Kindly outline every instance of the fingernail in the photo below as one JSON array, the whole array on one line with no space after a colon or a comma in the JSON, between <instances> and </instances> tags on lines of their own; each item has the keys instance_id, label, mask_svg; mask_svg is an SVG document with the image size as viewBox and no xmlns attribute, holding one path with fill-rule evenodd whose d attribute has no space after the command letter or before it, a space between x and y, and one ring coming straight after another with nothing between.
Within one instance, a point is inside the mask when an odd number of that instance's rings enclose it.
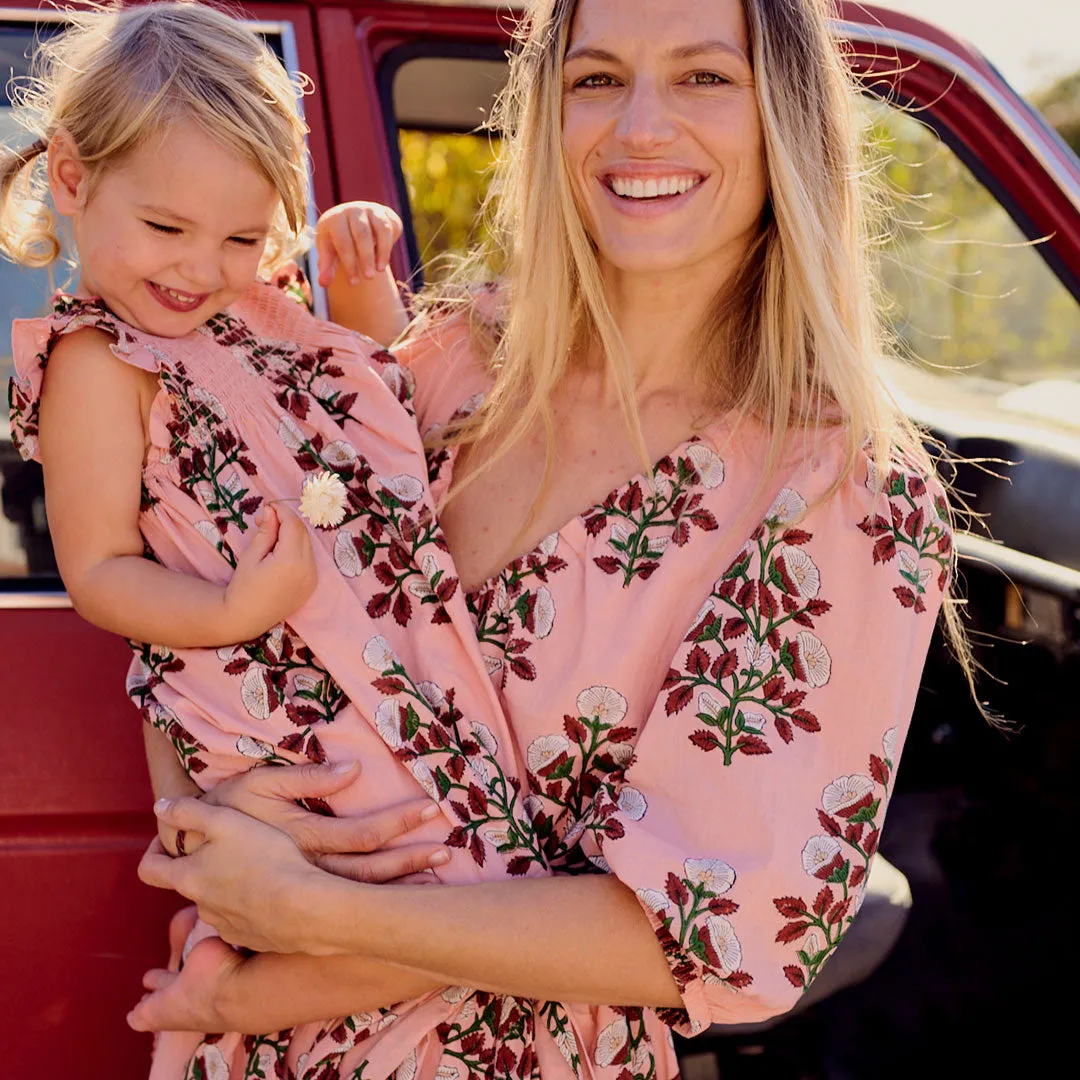
<instances>
[{"instance_id":1,"label":"fingernail","mask_svg":"<svg viewBox=\"0 0 1080 1080\"><path fill-rule=\"evenodd\" d=\"M170 806L172 805L171 800L163 797L156 800L153 807L155 814L161 814L167 811Z\"/></svg>"},{"instance_id":2,"label":"fingernail","mask_svg":"<svg viewBox=\"0 0 1080 1080\"><path fill-rule=\"evenodd\" d=\"M352 770L353 766L352 762L338 762L331 766L331 772L337 775L342 775L348 773Z\"/></svg>"},{"instance_id":3,"label":"fingernail","mask_svg":"<svg viewBox=\"0 0 1080 1080\"><path fill-rule=\"evenodd\" d=\"M445 849L439 849L432 854L428 859L429 866L434 867L444 865L450 861L450 853Z\"/></svg>"},{"instance_id":4,"label":"fingernail","mask_svg":"<svg viewBox=\"0 0 1080 1080\"><path fill-rule=\"evenodd\" d=\"M424 808L420 816L422 821L429 821L435 818L441 814L440 807L436 804L432 803Z\"/></svg>"}]
</instances>

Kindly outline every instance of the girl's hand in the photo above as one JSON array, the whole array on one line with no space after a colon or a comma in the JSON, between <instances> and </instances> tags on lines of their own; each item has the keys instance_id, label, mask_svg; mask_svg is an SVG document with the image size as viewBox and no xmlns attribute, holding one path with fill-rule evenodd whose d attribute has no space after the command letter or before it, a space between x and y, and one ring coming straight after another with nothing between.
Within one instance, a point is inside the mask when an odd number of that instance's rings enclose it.
<instances>
[{"instance_id":1,"label":"girl's hand","mask_svg":"<svg viewBox=\"0 0 1080 1080\"><path fill-rule=\"evenodd\" d=\"M340 204L325 212L318 220L315 232L315 242L319 267L319 283L325 287L330 286L339 267L351 285L358 285L362 279L373 279L388 267L392 250L403 230L402 220L393 210L382 204L358 201Z\"/></svg>"},{"instance_id":2,"label":"girl's hand","mask_svg":"<svg viewBox=\"0 0 1080 1080\"><path fill-rule=\"evenodd\" d=\"M298 516L286 507L265 506L256 517L257 531L245 551L238 557L236 568L224 594L226 639L233 643L249 641L262 635L294 613L314 592L317 581L316 567L308 530Z\"/></svg>"},{"instance_id":3,"label":"girl's hand","mask_svg":"<svg viewBox=\"0 0 1080 1080\"><path fill-rule=\"evenodd\" d=\"M439 844L419 844L382 851L390 841L439 816L440 809L426 797L361 817L333 818L307 810L295 801L302 798L325 797L354 784L362 772L358 762L334 765L260 766L221 782L201 797L201 802L234 809L284 832L309 861L333 873L375 883L382 882L442 864L447 853ZM159 816L159 835L167 827ZM190 845L185 844L188 854L194 853Z\"/></svg>"}]
</instances>

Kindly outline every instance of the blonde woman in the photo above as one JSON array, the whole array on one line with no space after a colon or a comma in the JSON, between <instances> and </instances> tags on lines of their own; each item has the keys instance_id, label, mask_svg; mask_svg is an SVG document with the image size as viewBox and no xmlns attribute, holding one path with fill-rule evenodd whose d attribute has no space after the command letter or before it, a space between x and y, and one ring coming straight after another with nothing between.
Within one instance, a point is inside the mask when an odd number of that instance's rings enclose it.
<instances>
[{"instance_id":1,"label":"blonde woman","mask_svg":"<svg viewBox=\"0 0 1080 1080\"><path fill-rule=\"evenodd\" d=\"M187 801L159 806L162 821L209 837L201 851L178 861L150 851L141 866L144 880L188 895L226 940L264 954L179 975L152 972L133 1025L262 1031L340 1013L302 1046L252 1038L250 1051L301 1076L460 1080L479 1075L668 1079L678 1072L667 1027L693 1035L712 1023L754 1022L790 1009L814 980L857 913L935 620L949 587L953 556L948 505L914 429L899 415L874 370L878 339L846 72L827 31L827 0L544 0L531 4L507 99L494 244L509 268L505 288L457 311L439 304L402 353L413 367L444 528L482 646L526 764L519 788L550 877L436 888L354 882L311 867L287 837L236 811ZM496 838L510 874L530 868L530 854L506 834ZM413 1024L415 998L437 1003L437 1023ZM469 806L447 843L471 843ZM971 666L952 608L945 608L954 644ZM404 756L426 752L406 739Z\"/></svg>"}]
</instances>

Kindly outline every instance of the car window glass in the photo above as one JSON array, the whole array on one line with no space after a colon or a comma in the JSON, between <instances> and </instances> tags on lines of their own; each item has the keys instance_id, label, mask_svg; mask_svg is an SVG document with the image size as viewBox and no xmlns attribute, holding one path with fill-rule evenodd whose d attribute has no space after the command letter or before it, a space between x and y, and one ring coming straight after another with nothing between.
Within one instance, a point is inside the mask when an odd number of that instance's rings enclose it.
<instances>
[{"instance_id":1,"label":"car window glass","mask_svg":"<svg viewBox=\"0 0 1080 1080\"><path fill-rule=\"evenodd\" d=\"M866 97L862 104L874 155L882 161L888 217L879 251L888 321L906 363L887 362L887 375L904 396L952 410L1080 432L1080 305L1043 259L1038 242L1030 242L1001 205L948 146L915 114Z\"/></svg>"}]
</instances>

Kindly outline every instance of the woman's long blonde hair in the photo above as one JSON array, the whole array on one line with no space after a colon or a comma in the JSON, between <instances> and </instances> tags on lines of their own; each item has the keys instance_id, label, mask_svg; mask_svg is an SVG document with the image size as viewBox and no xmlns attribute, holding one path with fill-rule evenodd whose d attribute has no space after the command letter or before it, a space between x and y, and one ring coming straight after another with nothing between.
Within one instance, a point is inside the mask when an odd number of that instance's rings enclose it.
<instances>
[{"instance_id":1,"label":"woman's long blonde hair","mask_svg":"<svg viewBox=\"0 0 1080 1080\"><path fill-rule=\"evenodd\" d=\"M873 237L876 199L852 117L857 85L829 30L832 0L744 0L767 164L768 198L757 236L733 281L725 283L700 331L700 364L709 415L731 409L738 424L750 416L773 433L762 475L762 486L782 456L787 432L815 434L839 422L843 428L843 467L825 499L847 479L868 444L879 486L896 460L929 476L935 472L921 431L904 415L878 373L878 359L889 345L876 289ZM430 290L432 318L469 292L469 281L492 265L505 270L497 328L493 328L489 300L471 304L476 343L489 357L495 385L480 410L447 439L489 445L485 465L461 478L467 485L539 422L548 430L548 471L553 457L551 393L585 349L598 345L620 394L626 424L642 456L645 452L631 369L607 301L596 251L574 201L561 138L563 66L578 0L532 0L520 25L510 75L490 125L503 137L486 208L490 223L488 238L444 285ZM955 598L945 598L945 634L974 694L974 662Z\"/></svg>"},{"instance_id":2,"label":"woman's long blonde hair","mask_svg":"<svg viewBox=\"0 0 1080 1080\"><path fill-rule=\"evenodd\" d=\"M306 129L297 106L302 84L289 76L260 37L235 19L204 4L179 0L124 8L114 5L66 14L66 29L37 43L30 79L13 84L14 116L28 132L28 145L0 157L0 251L12 260L31 267L49 266L62 254L56 219L46 202L45 154L54 135L65 131L91 171L90 181L175 123L189 120L254 166L281 195L282 210L263 263L269 266L294 253L305 224L307 200Z\"/></svg>"}]
</instances>

